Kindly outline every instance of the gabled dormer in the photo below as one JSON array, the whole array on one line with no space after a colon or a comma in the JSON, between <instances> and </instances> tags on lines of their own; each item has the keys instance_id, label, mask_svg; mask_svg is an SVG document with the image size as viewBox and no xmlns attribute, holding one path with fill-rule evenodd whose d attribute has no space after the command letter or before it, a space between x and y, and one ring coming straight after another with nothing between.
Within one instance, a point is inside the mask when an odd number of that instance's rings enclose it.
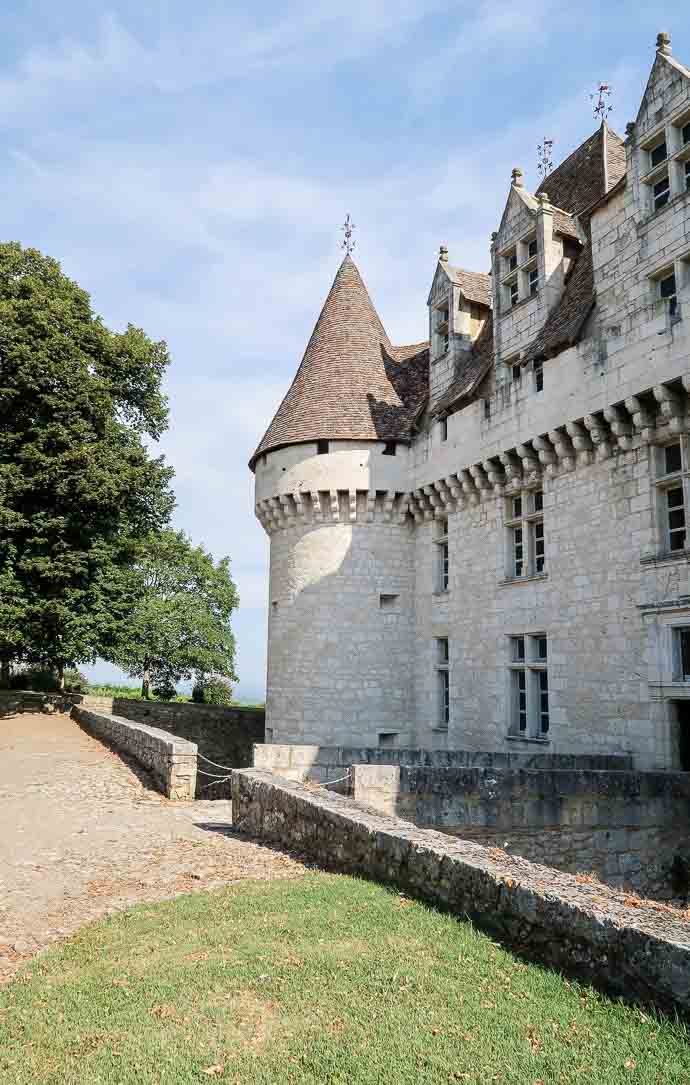
<instances>
[{"instance_id":1,"label":"gabled dormer","mask_svg":"<svg viewBox=\"0 0 690 1085\"><path fill-rule=\"evenodd\" d=\"M430 398L431 404L448 389L455 377L459 361L470 350L484 328L491 311L491 275L484 273L470 272L449 263L447 246L441 246L438 260L428 298L430 351Z\"/></svg>"},{"instance_id":2,"label":"gabled dormer","mask_svg":"<svg viewBox=\"0 0 690 1085\"><path fill-rule=\"evenodd\" d=\"M628 125L627 146L635 199L641 218L646 219L664 210L668 204L690 192L690 70L675 59L671 53L671 40L667 33L662 32L657 37L656 55L635 123Z\"/></svg>"}]
</instances>

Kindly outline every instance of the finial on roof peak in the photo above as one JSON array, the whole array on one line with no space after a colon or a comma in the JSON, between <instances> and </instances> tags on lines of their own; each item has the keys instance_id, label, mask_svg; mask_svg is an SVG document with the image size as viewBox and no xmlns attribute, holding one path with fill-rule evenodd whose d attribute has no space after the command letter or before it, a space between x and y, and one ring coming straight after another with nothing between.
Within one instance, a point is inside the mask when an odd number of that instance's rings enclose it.
<instances>
[{"instance_id":1,"label":"finial on roof peak","mask_svg":"<svg viewBox=\"0 0 690 1085\"><path fill-rule=\"evenodd\" d=\"M447 246L442 244L439 250L439 261L446 263L448 262L448 250Z\"/></svg>"},{"instance_id":2,"label":"finial on roof peak","mask_svg":"<svg viewBox=\"0 0 690 1085\"><path fill-rule=\"evenodd\" d=\"M538 197L540 204L544 205L548 205L550 202L549 194L545 191L541 191Z\"/></svg>"},{"instance_id":3,"label":"finial on roof peak","mask_svg":"<svg viewBox=\"0 0 690 1085\"><path fill-rule=\"evenodd\" d=\"M514 186L519 187L523 187L523 171L518 167L513 167L511 174L511 182Z\"/></svg>"},{"instance_id":4,"label":"finial on roof peak","mask_svg":"<svg viewBox=\"0 0 690 1085\"><path fill-rule=\"evenodd\" d=\"M348 212L344 223L340 230L344 233L344 238L341 244L341 248L345 250L346 258L350 256L356 244L356 242L353 237L353 232L356 228Z\"/></svg>"},{"instance_id":5,"label":"finial on roof peak","mask_svg":"<svg viewBox=\"0 0 690 1085\"><path fill-rule=\"evenodd\" d=\"M667 31L662 31L657 34L656 47L657 52L667 55L671 55L671 38Z\"/></svg>"}]
</instances>

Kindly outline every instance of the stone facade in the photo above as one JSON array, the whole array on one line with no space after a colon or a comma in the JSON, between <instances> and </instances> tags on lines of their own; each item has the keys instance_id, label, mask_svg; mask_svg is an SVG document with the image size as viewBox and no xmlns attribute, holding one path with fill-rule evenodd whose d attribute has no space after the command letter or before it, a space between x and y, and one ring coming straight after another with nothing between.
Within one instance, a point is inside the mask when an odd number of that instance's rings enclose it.
<instances>
[{"instance_id":1,"label":"stone facade","mask_svg":"<svg viewBox=\"0 0 690 1085\"><path fill-rule=\"evenodd\" d=\"M331 440L326 450L301 438L284 425L275 441L264 439L256 465L256 512L271 538L267 736L270 742L344 745L407 745L501 751L535 748L566 754L625 754L643 769L689 768L690 691L690 544L670 529L689 513L690 251L690 72L674 59L662 37L638 118L624 145L605 125L546 179L538 195L526 193L517 170L492 248L492 335L488 369L472 351L479 328L448 321L461 339L439 356L438 310L445 252L433 277L428 390L404 441ZM520 506L525 562L516 576L514 515ZM543 520L543 560L536 562L536 521ZM463 301L450 275L449 307ZM670 199L654 194L667 171ZM521 717L519 682L524 681L526 707ZM447 531L447 577L440 569ZM511 300L511 283L516 275L520 296ZM449 706L444 705L444 670L448 676ZM530 293L530 270L536 271L536 293Z\"/></svg>"},{"instance_id":2,"label":"stone facade","mask_svg":"<svg viewBox=\"0 0 690 1085\"><path fill-rule=\"evenodd\" d=\"M252 769L233 773L233 824L240 830L311 857L325 866L388 882L401 890L424 898L472 921L519 948L529 947L531 955L625 997L649 1002L687 1014L690 1009L690 937L687 922L671 910L629 900L609 888L471 842L452 838L354 804L350 799L318 791Z\"/></svg>"}]
</instances>

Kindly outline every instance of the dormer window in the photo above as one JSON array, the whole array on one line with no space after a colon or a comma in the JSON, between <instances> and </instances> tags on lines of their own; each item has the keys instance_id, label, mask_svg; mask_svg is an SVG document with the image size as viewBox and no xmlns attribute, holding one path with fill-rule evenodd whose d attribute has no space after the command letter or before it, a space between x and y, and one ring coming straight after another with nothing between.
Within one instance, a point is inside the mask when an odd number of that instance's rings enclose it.
<instances>
[{"instance_id":1,"label":"dormer window","mask_svg":"<svg viewBox=\"0 0 690 1085\"><path fill-rule=\"evenodd\" d=\"M667 159L667 147L665 139L664 139L650 150L650 167L653 169Z\"/></svg>"},{"instance_id":2,"label":"dormer window","mask_svg":"<svg viewBox=\"0 0 690 1085\"><path fill-rule=\"evenodd\" d=\"M654 210L658 210L668 203L670 196L670 189L669 176L667 172L663 178L653 185L653 200Z\"/></svg>"},{"instance_id":3,"label":"dormer window","mask_svg":"<svg viewBox=\"0 0 690 1085\"><path fill-rule=\"evenodd\" d=\"M539 283L539 273L537 267L529 271L528 282L529 280L529 295L532 297L538 293Z\"/></svg>"}]
</instances>

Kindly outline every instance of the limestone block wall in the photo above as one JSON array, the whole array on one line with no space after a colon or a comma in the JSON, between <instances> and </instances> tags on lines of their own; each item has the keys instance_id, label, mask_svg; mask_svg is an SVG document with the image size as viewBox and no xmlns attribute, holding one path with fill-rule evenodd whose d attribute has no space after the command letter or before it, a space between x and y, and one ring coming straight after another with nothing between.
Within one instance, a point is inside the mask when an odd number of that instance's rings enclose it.
<instances>
[{"instance_id":1,"label":"limestone block wall","mask_svg":"<svg viewBox=\"0 0 690 1085\"><path fill-rule=\"evenodd\" d=\"M545 962L627 997L687 1012L690 1007L690 947L686 921L647 905L631 908L625 898L604 886L586 884L572 876L467 841L455 839L361 807L346 798L309 789L256 770L241 770L233 774L233 822L240 830L309 855L325 866L374 878L443 906L512 944L525 945Z\"/></svg>"},{"instance_id":2,"label":"limestone block wall","mask_svg":"<svg viewBox=\"0 0 690 1085\"><path fill-rule=\"evenodd\" d=\"M82 726L117 750L128 755L150 772L159 789L170 799L189 800L195 797L197 762L197 748L195 744L172 736L158 728L124 719L118 716L96 711L77 705L73 709L73 716Z\"/></svg>"},{"instance_id":3,"label":"limestone block wall","mask_svg":"<svg viewBox=\"0 0 690 1085\"><path fill-rule=\"evenodd\" d=\"M178 702L160 702L119 698L99 698L88 696L83 698L83 706L162 729L170 735L188 740L196 745L200 754L218 764L235 768L251 766L253 745L264 741L265 710L238 706L215 706ZM196 781L196 797L207 799L228 798L230 793L229 782L217 781L202 773L217 773L222 771L201 761Z\"/></svg>"},{"instance_id":4,"label":"limestone block wall","mask_svg":"<svg viewBox=\"0 0 690 1085\"><path fill-rule=\"evenodd\" d=\"M503 768L433 768L404 766L399 769L398 796L391 808L390 797L383 807L422 826L434 826L483 843L507 848L513 853L570 872L593 873L610 885L628 887L646 896L669 898L688 891L690 886L678 884L675 873L678 859L684 864L690 850L690 775L677 773Z\"/></svg>"}]
</instances>

